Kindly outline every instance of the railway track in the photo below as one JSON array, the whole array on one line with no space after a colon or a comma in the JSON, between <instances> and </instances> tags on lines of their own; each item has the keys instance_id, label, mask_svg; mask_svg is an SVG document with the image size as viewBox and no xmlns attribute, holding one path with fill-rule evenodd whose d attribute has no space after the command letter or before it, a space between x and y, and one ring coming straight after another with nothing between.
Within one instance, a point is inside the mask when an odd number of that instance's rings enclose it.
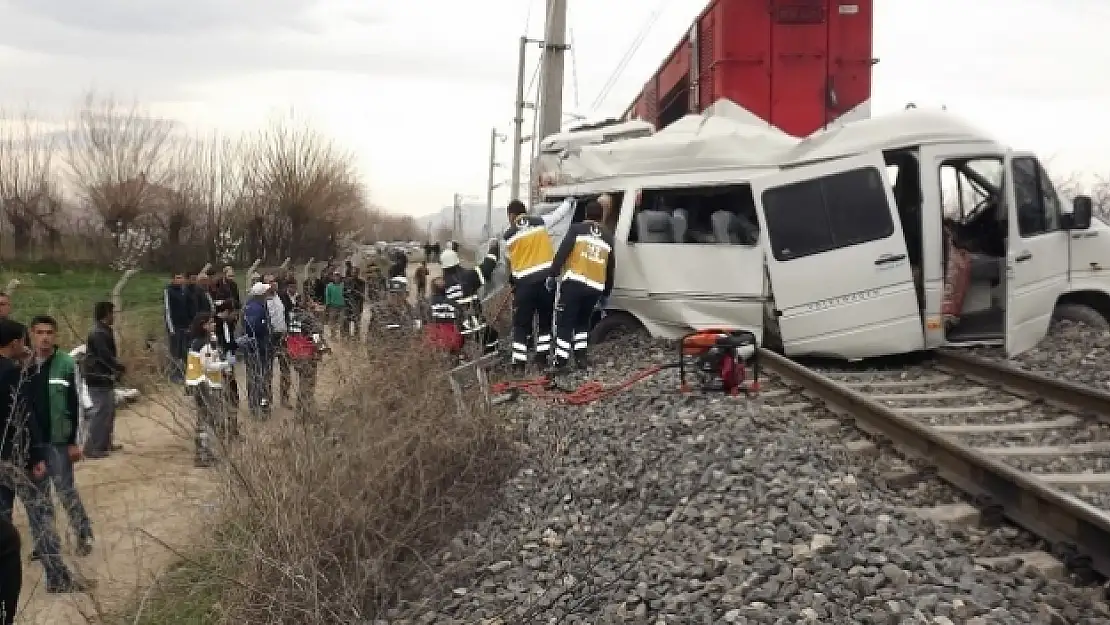
<instances>
[{"instance_id":1,"label":"railway track","mask_svg":"<svg viewBox=\"0 0 1110 625\"><path fill-rule=\"evenodd\" d=\"M1064 554L1069 565L1110 576L1110 393L1012 368L1006 364L956 352L941 352L920 364L864 369L842 366L806 366L764 350L763 363L786 385L770 392L781 409L794 407L794 403L819 401L842 419L850 419L858 429L889 441L901 453L968 495L983 515L1003 516L1052 544L1054 552Z\"/></svg>"}]
</instances>

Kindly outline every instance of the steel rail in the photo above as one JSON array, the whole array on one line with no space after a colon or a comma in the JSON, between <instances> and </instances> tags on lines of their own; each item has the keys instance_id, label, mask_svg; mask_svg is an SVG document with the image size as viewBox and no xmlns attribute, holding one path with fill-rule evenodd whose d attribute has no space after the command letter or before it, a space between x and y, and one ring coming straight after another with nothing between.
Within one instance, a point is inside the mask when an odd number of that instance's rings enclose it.
<instances>
[{"instance_id":1,"label":"steel rail","mask_svg":"<svg viewBox=\"0 0 1110 625\"><path fill-rule=\"evenodd\" d=\"M1074 566L1085 566L1110 577L1110 514L1049 485L1031 475L1004 464L912 418L901 414L845 385L764 348L760 354L764 364L827 403L831 409L857 420L863 430L880 433L902 451L923 460L935 469L938 476L972 497L979 505L997 510L1018 525L1045 539L1065 552L1077 553L1068 563ZM1005 383L1036 391L1063 404L1074 405L1077 397L1091 398L1089 392L1072 396L1073 389L1051 378L1004 371L994 374L998 379L1005 375ZM939 357L948 364L970 368L983 375L991 368L1012 368L979 359L972 361L946 353ZM1075 407L1092 406L1089 400ZM1110 394L1103 401L1110 402Z\"/></svg>"},{"instance_id":2,"label":"steel rail","mask_svg":"<svg viewBox=\"0 0 1110 625\"><path fill-rule=\"evenodd\" d=\"M1023 370L1009 365L952 350L939 350L934 354L936 363L957 373L997 384L1050 401L1058 403L1102 420L1110 420L1110 392L1078 384L1073 382Z\"/></svg>"}]
</instances>

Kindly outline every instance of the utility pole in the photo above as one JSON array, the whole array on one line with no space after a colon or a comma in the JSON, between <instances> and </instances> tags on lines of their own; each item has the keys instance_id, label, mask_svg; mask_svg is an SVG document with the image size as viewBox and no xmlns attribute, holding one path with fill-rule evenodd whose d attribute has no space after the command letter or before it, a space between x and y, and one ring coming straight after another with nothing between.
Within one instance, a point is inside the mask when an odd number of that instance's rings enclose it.
<instances>
[{"instance_id":1,"label":"utility pole","mask_svg":"<svg viewBox=\"0 0 1110 625\"><path fill-rule=\"evenodd\" d=\"M453 221L452 228L452 239L459 242L459 238L462 227L461 204L462 202L462 195L456 192L453 197L453 210L452 217Z\"/></svg>"},{"instance_id":2,"label":"utility pole","mask_svg":"<svg viewBox=\"0 0 1110 625\"><path fill-rule=\"evenodd\" d=\"M496 128L492 128L490 137L488 179L487 186L486 211L486 216L484 230L484 237L488 239L491 235L492 229L492 220L493 192L499 185L494 182L495 169L501 164L496 161L496 146L498 141L504 142L508 137L499 133Z\"/></svg>"},{"instance_id":3,"label":"utility pole","mask_svg":"<svg viewBox=\"0 0 1110 625\"><path fill-rule=\"evenodd\" d=\"M542 83L543 89L540 110L541 117L538 140L542 140L561 130L564 79L565 53L569 47L566 42L567 0L547 0L547 21L545 27Z\"/></svg>"},{"instance_id":4,"label":"utility pole","mask_svg":"<svg viewBox=\"0 0 1110 625\"><path fill-rule=\"evenodd\" d=\"M516 89L516 98L515 105L512 167L510 187L511 199L518 200L520 196L520 179L522 146L524 141L523 134L524 110L530 106L525 101L525 80L528 44L533 43L541 44L544 42L521 36L519 44L518 71Z\"/></svg>"}]
</instances>

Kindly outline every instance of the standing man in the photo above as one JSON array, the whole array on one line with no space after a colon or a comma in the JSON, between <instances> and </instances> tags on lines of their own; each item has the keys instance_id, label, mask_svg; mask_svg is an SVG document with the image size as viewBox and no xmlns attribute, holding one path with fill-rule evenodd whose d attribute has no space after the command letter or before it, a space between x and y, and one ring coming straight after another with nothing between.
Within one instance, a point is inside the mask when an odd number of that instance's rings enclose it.
<instances>
[{"instance_id":1,"label":"standing man","mask_svg":"<svg viewBox=\"0 0 1110 625\"><path fill-rule=\"evenodd\" d=\"M267 302L269 287L262 281L250 286L250 298L245 307L243 317L244 325L243 346L246 358L248 402L252 414L257 418L264 418L269 416L271 408L272 372L273 358Z\"/></svg>"},{"instance_id":2,"label":"standing man","mask_svg":"<svg viewBox=\"0 0 1110 625\"><path fill-rule=\"evenodd\" d=\"M345 304L342 285L340 281L341 277L339 272L335 271L325 289L325 305L326 309L325 313L328 325L331 326L333 338L342 332L339 326L342 322L342 318Z\"/></svg>"},{"instance_id":3,"label":"standing man","mask_svg":"<svg viewBox=\"0 0 1110 625\"><path fill-rule=\"evenodd\" d=\"M345 317L342 328L343 332L351 335L358 339L361 335L361 322L366 299L367 283L361 278L358 267L352 267L348 276L344 282Z\"/></svg>"},{"instance_id":4,"label":"standing man","mask_svg":"<svg viewBox=\"0 0 1110 625\"><path fill-rule=\"evenodd\" d=\"M184 379L185 354L187 350L187 341L188 331L192 318L190 314L192 309L185 287L185 276L180 273L175 273L172 277L171 282L164 290L165 321L168 335L169 349L171 360L170 380L174 383L182 383Z\"/></svg>"},{"instance_id":5,"label":"standing man","mask_svg":"<svg viewBox=\"0 0 1110 625\"><path fill-rule=\"evenodd\" d=\"M584 221L571 226L563 239L552 266L553 277L548 278L548 288L557 292L556 305L556 330L555 365L561 370L566 368L572 356L579 369L587 369L588 327L594 310L612 291L614 267L613 240L600 223L604 216L604 209L597 201L586 204Z\"/></svg>"},{"instance_id":6,"label":"standing man","mask_svg":"<svg viewBox=\"0 0 1110 625\"><path fill-rule=\"evenodd\" d=\"M77 540L77 554L84 556L92 552L93 535L90 521L78 491L74 476L74 463L81 459L82 453L77 443L79 413L74 358L56 347L57 323L51 316L41 315L32 318L31 327L35 362L34 373L30 379L31 403L37 423L43 434L49 481L45 482L44 492L49 496L49 484L53 484L64 507L73 533Z\"/></svg>"},{"instance_id":7,"label":"standing man","mask_svg":"<svg viewBox=\"0 0 1110 625\"><path fill-rule=\"evenodd\" d=\"M119 361L114 332L114 306L110 301L96 302L94 309L95 324L86 341L87 351L85 362L84 380L93 406L88 413L88 434L83 455L90 459L104 458L110 453L120 451L122 447L114 443L114 428L116 413L115 385L125 371L124 365Z\"/></svg>"},{"instance_id":8,"label":"standing man","mask_svg":"<svg viewBox=\"0 0 1110 625\"><path fill-rule=\"evenodd\" d=\"M429 273L426 259L416 268L414 277L416 282L417 294L418 299L425 299L427 294L427 282Z\"/></svg>"},{"instance_id":9,"label":"standing man","mask_svg":"<svg viewBox=\"0 0 1110 625\"><path fill-rule=\"evenodd\" d=\"M267 275L264 280L269 287L266 299L266 305L269 323L271 352L278 366L279 372L279 389L281 405L290 409L289 395L292 377L291 364L285 349L285 338L288 331L289 315L292 309L292 302L287 293L283 283L279 283L274 275ZM266 387L271 387L266 396L272 397L272 376L268 376L265 380Z\"/></svg>"},{"instance_id":10,"label":"standing man","mask_svg":"<svg viewBox=\"0 0 1110 625\"><path fill-rule=\"evenodd\" d=\"M59 537L54 526L52 503L44 487L48 473L43 435L31 413L29 399L33 399L25 387L28 382L25 375L23 362L27 356L25 341L27 328L9 319L0 320L0 460L19 469L19 474L8 476L0 485L0 520L11 522L16 497L20 498L27 512L34 544L33 552L38 553L46 574L46 589L48 593L65 593L85 591L89 586L72 574L61 557ZM8 594L6 578L0 580L4 595ZM15 484L7 480L14 478Z\"/></svg>"},{"instance_id":11,"label":"standing man","mask_svg":"<svg viewBox=\"0 0 1110 625\"><path fill-rule=\"evenodd\" d=\"M535 341L535 361L542 366L547 364L550 355L554 294L546 288L546 280L550 275L555 253L548 229L551 225L559 223L574 210L574 200L568 198L554 212L541 216L531 216L527 214L524 204L518 200L511 201L507 208L509 224L503 235L505 252L514 298L514 309L511 364L516 374L522 374L527 367L529 342L533 332L533 321L538 318L538 331Z\"/></svg>"}]
</instances>

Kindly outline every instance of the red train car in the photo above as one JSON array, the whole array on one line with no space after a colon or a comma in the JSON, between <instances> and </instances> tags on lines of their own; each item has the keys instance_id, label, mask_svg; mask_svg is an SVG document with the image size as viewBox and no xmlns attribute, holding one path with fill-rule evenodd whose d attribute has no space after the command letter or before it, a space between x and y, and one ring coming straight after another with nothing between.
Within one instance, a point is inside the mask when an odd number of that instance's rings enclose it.
<instances>
[{"instance_id":1,"label":"red train car","mask_svg":"<svg viewBox=\"0 0 1110 625\"><path fill-rule=\"evenodd\" d=\"M699 113L719 99L725 97L786 132L801 138L844 116L851 118L868 116L871 89L873 0L713 0L623 115L625 119L642 119L659 129L690 113Z\"/></svg>"}]
</instances>

